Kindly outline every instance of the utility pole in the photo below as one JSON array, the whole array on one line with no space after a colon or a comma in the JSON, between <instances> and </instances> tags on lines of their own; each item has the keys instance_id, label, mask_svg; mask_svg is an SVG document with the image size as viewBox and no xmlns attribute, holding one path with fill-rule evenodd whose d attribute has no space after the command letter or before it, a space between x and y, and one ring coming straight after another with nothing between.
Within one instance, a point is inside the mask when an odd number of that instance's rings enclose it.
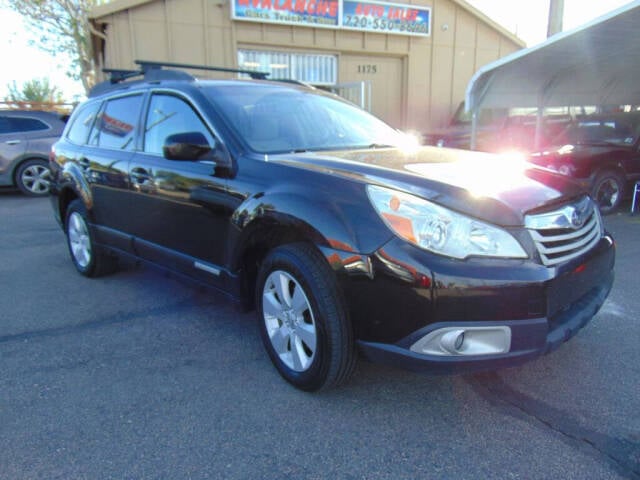
<instances>
[{"instance_id":1,"label":"utility pole","mask_svg":"<svg viewBox=\"0 0 640 480\"><path fill-rule=\"evenodd\" d=\"M563 27L564 0L550 0L548 23L547 38L553 35L562 31Z\"/></svg>"}]
</instances>

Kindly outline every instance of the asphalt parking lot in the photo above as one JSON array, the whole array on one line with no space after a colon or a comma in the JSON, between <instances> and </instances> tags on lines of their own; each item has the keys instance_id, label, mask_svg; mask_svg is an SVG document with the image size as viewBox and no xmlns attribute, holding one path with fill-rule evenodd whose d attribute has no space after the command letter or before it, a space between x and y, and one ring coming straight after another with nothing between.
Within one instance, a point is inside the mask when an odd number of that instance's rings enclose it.
<instances>
[{"instance_id":1,"label":"asphalt parking lot","mask_svg":"<svg viewBox=\"0 0 640 480\"><path fill-rule=\"evenodd\" d=\"M144 478L281 479L640 479L640 292L636 270L640 259L640 214L632 217L626 211L606 218L606 226L614 235L618 244L616 282L608 302L589 326L554 353L523 366L483 375L430 377L360 361L354 380L341 389L313 395L295 390L280 378L263 351L253 314L240 314L223 298L149 268L131 268L101 279L87 279L74 272L61 231L54 221L48 199L33 199L11 192L0 192L0 446L0 479L137 479Z\"/></svg>"}]
</instances>

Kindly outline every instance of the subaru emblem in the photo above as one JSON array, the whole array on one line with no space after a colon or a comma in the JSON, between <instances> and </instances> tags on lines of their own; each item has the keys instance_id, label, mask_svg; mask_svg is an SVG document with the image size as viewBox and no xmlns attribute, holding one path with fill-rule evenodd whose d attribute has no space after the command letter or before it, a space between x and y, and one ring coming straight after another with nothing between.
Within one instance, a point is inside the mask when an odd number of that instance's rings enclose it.
<instances>
[{"instance_id":1,"label":"subaru emblem","mask_svg":"<svg viewBox=\"0 0 640 480\"><path fill-rule=\"evenodd\" d=\"M583 214L586 212L575 209L574 209L572 214L571 217L571 224L575 229L582 227L584 224L586 219L586 215Z\"/></svg>"}]
</instances>

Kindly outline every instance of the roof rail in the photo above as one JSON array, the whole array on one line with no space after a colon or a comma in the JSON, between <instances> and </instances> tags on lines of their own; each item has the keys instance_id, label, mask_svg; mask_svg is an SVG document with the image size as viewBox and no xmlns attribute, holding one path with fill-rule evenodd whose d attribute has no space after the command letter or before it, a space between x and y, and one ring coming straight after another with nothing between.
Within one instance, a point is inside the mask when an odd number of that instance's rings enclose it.
<instances>
[{"instance_id":1,"label":"roof rail","mask_svg":"<svg viewBox=\"0 0 640 480\"><path fill-rule=\"evenodd\" d=\"M265 72L199 65L141 60L135 60L134 63L140 66L140 70L110 69L103 69L103 72L109 74L109 79L94 86L89 93L89 97L93 97L113 89L119 84L129 79L136 77L143 77L135 82L147 81L174 80L194 81L195 77L183 71L177 70L165 70L164 67L226 72L231 73L240 73L249 75L253 79L267 79L269 73Z\"/></svg>"}]
</instances>

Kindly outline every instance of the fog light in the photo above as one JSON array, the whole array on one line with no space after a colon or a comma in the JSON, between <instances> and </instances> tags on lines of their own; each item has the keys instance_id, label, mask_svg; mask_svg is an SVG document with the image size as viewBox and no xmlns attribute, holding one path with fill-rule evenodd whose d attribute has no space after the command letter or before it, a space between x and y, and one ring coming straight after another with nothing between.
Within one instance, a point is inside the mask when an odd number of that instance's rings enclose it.
<instances>
[{"instance_id":1,"label":"fog light","mask_svg":"<svg viewBox=\"0 0 640 480\"><path fill-rule=\"evenodd\" d=\"M511 343L511 329L506 326L466 326L446 327L432 331L417 341L410 347L411 351L423 354L446 356L461 356L486 355L506 353L510 351Z\"/></svg>"},{"instance_id":2,"label":"fog light","mask_svg":"<svg viewBox=\"0 0 640 480\"><path fill-rule=\"evenodd\" d=\"M454 354L459 353L463 346L464 342L465 334L465 330L453 330L446 333L441 337L440 342L443 348L447 351Z\"/></svg>"},{"instance_id":3,"label":"fog light","mask_svg":"<svg viewBox=\"0 0 640 480\"><path fill-rule=\"evenodd\" d=\"M460 351L463 345L465 336L465 334L463 330L456 338L454 345L454 347L456 351Z\"/></svg>"}]
</instances>

